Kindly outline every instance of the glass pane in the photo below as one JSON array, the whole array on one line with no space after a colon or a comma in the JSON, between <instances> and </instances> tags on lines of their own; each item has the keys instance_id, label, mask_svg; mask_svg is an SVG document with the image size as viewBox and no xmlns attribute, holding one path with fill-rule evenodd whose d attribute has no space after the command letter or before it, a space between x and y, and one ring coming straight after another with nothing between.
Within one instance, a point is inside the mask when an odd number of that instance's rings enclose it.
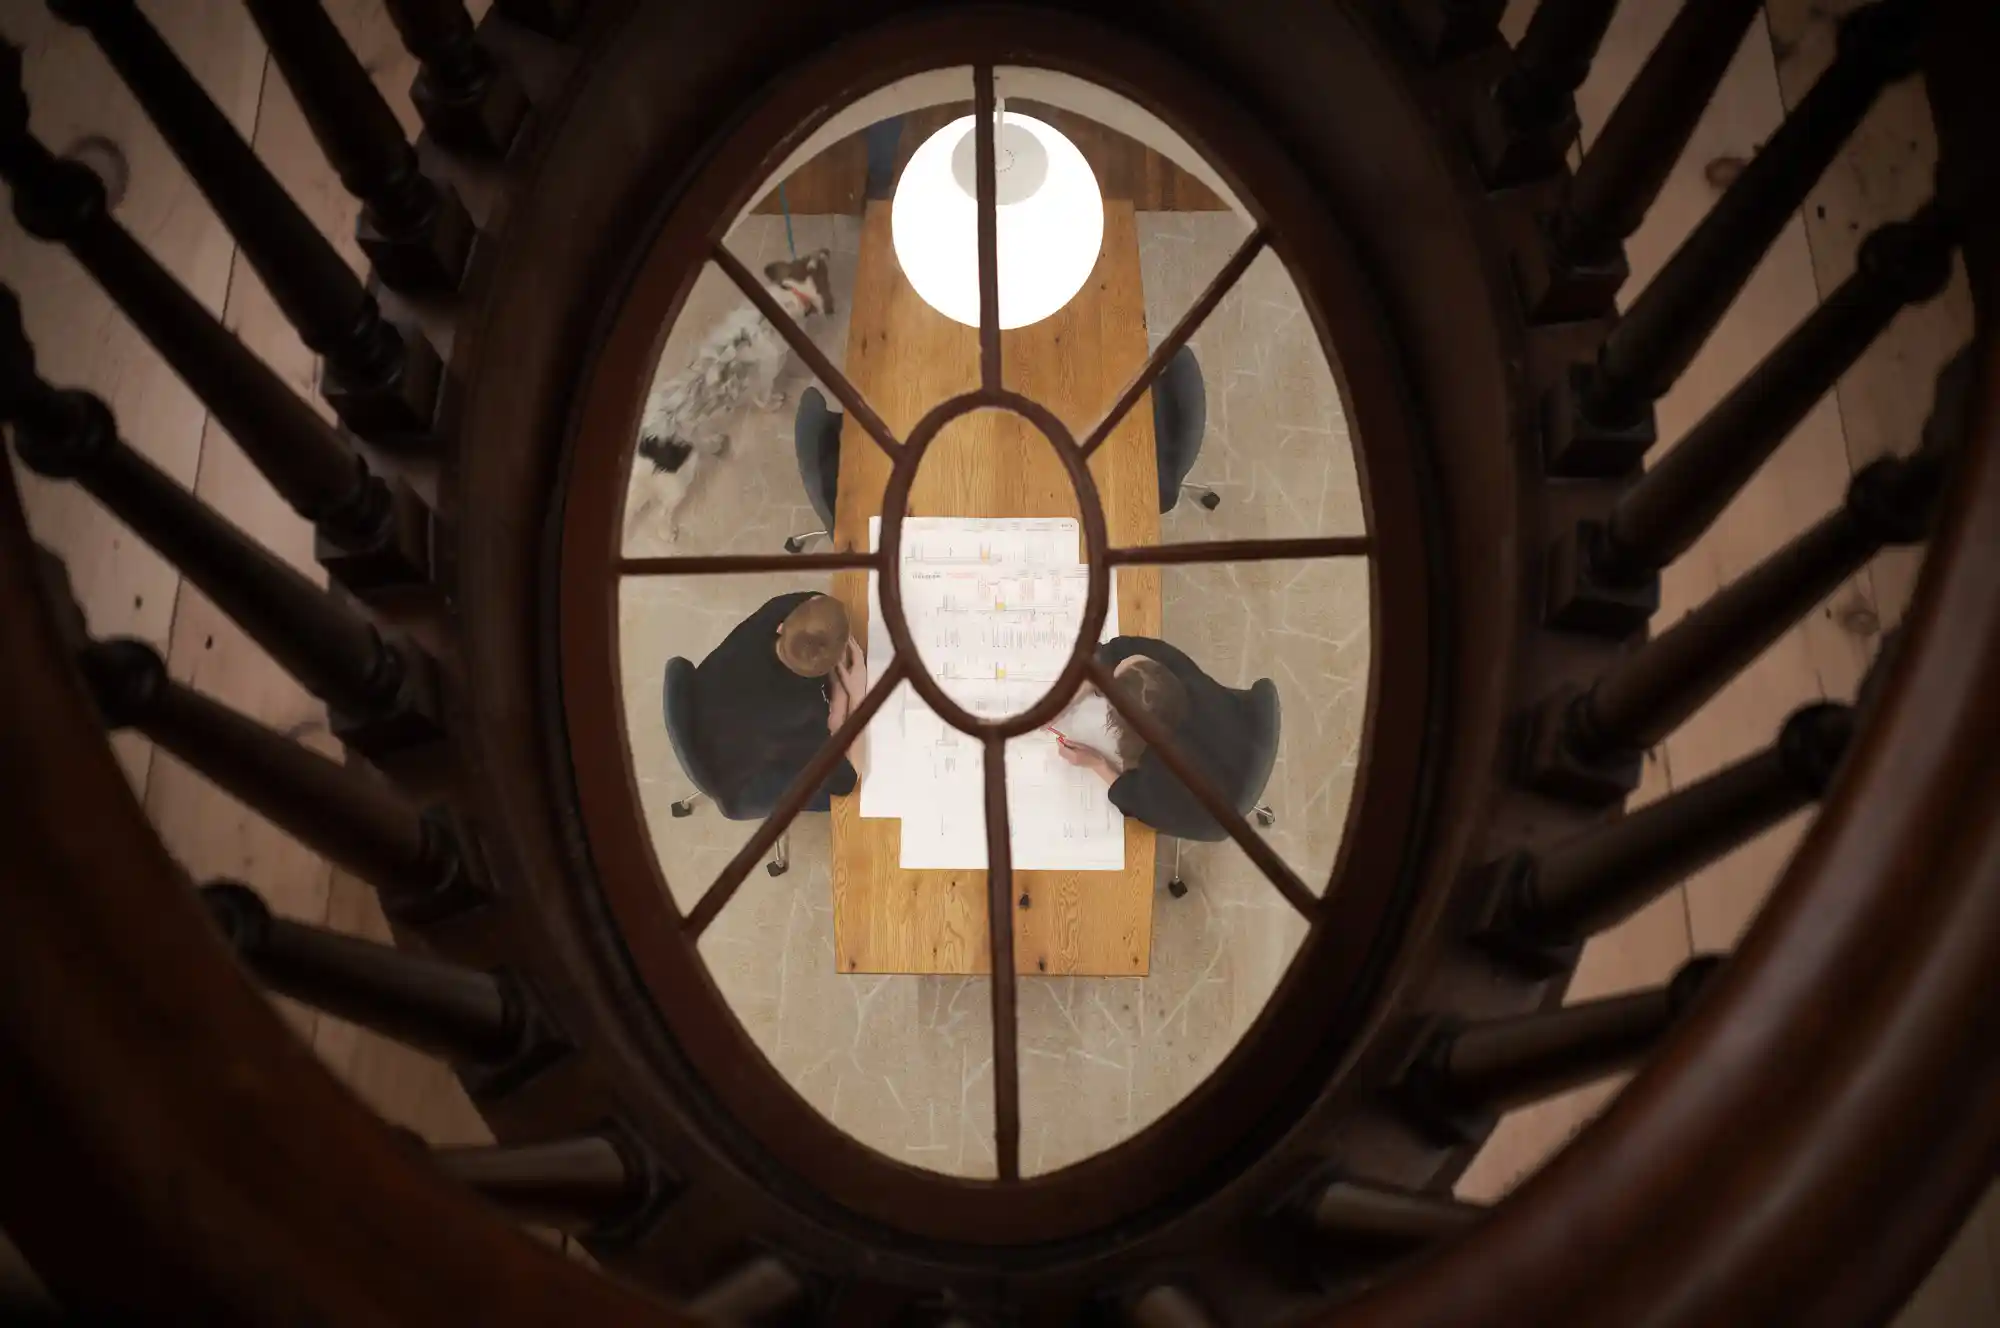
<instances>
[{"instance_id":1,"label":"glass pane","mask_svg":"<svg viewBox=\"0 0 2000 1328\"><path fill-rule=\"evenodd\" d=\"M759 828L763 813L811 758L825 734L824 722L753 734L719 729L741 727L742 705L776 693L790 678L779 672L777 622L785 605L812 594L828 594L835 577L820 573L626 577L620 586L620 638L624 706L633 767L654 850L677 909L692 912L718 874ZM823 873L830 843L825 815L801 814L788 837L793 870L780 878L796 885ZM798 678L809 704L825 684ZM761 667L767 674L750 687L741 686L744 673ZM752 743L769 749L770 760L749 761ZM768 636L769 654L754 647Z\"/></svg>"},{"instance_id":2,"label":"glass pane","mask_svg":"<svg viewBox=\"0 0 2000 1328\"><path fill-rule=\"evenodd\" d=\"M924 224L926 193L918 189L899 228L895 208L910 163L925 142L949 121L971 114L972 70L968 67L924 73L881 89L829 118L757 191L756 200L728 231L723 244L770 288L846 372L899 439L936 403L978 384L976 331L939 313L914 290L904 270L908 259L940 254L938 245L956 233L951 227ZM832 307L823 309L819 261L824 252Z\"/></svg>"},{"instance_id":3,"label":"glass pane","mask_svg":"<svg viewBox=\"0 0 2000 1328\"><path fill-rule=\"evenodd\" d=\"M1175 504L1160 517L1160 539L1164 544L1226 539L1315 537L1364 533L1365 523L1353 446L1340 388L1290 275L1276 254L1266 250L1201 326L1154 394L1156 447L1169 484L1186 484L1162 495ZM1202 235L1203 219L1169 221L1178 236L1159 252L1164 256L1188 250L1226 257L1228 240ZM1156 273L1163 301L1175 301L1179 279L1169 263ZM1153 290L1148 287L1149 333Z\"/></svg>"},{"instance_id":4,"label":"glass pane","mask_svg":"<svg viewBox=\"0 0 2000 1328\"><path fill-rule=\"evenodd\" d=\"M1220 828L1187 826L1184 839L1142 828L1142 821L1173 827L1190 814L1208 820L1154 752L1132 755L1114 720L1097 765L1108 796L1127 811L1128 845L1156 859L1134 917L1116 908L1115 877L1084 873L1031 892L1044 917L1017 919L1017 937L1093 938L1122 923L1148 955L1140 977L1024 980L1020 1004L1024 1176L1059 1169L1129 1138L1176 1105L1217 1066L1259 1014L1307 934L1308 922L1233 840L1194 837ZM1103 658L1137 653L1170 663L1184 702L1158 704L1159 714L1180 714L1176 737L1186 752L1238 805L1268 808L1271 825L1252 814L1251 825L1315 896L1325 891L1345 827L1368 688L1370 641L1367 563L1353 559L1180 566L1160 569L1163 618L1158 641L1117 638ZM1176 878L1186 887L1178 898L1166 888Z\"/></svg>"},{"instance_id":5,"label":"glass pane","mask_svg":"<svg viewBox=\"0 0 2000 1328\"><path fill-rule=\"evenodd\" d=\"M628 556L780 553L802 536L809 547L826 548L821 508L830 503L845 436L838 404L715 263L704 268L662 347L654 377L639 408L622 547ZM810 333L837 368L844 361L845 325L830 317L815 320ZM853 286L852 245L830 267L838 309ZM887 466L854 482L879 494Z\"/></svg>"},{"instance_id":6,"label":"glass pane","mask_svg":"<svg viewBox=\"0 0 2000 1328\"><path fill-rule=\"evenodd\" d=\"M892 1158L952 1175L994 1177L991 997L978 744L953 733L906 686L856 745L857 788L795 821L784 875L753 869L698 944L731 1008L780 1073L840 1128ZM1179 825L1159 805L1188 797L1157 757L1122 742L1100 699L1082 695L1052 726L1008 745L1023 1175L1058 1170L1128 1138L1184 1100L1254 1023L1305 936L1308 922L1233 841ZM951 287L977 280L968 177L972 71L956 68L905 80L839 113L776 173L727 232L728 253L761 278L899 438L942 401L979 386L977 315ZM1253 828L1314 896L1325 891L1345 827L1371 670L1370 581L1366 559L1121 568L1100 658L1180 660L1203 719L1160 715L1245 811L1262 804L1274 818ZM1338 381L1283 263L1263 253L1212 309L1173 368L1092 458L1090 470L1114 545L1362 533L1364 511ZM1003 380L1084 435L1236 254L1252 228L1215 171L1162 123L1120 97L1046 70L996 70L1003 171L1002 207L1064 165L1048 129L1083 163L1101 221L1083 277L1048 313L1003 332ZM980 714L1013 713L1041 695L1075 631L1085 573L1078 501L1065 469L1026 419L982 408L944 427L914 478L899 577L922 659L908 660ZM626 549L632 555L743 553L872 546L889 460L778 338L720 445L698 451L692 482L661 478L650 443L635 465ZM671 814L694 784L667 731L661 681L672 657L700 665L775 595L816 590L839 601L872 681L892 655L868 572L628 578L622 590L626 700L637 776L668 886L685 912L756 829L707 807ZM661 353L661 383L700 379L761 325L742 292L711 264ZM1180 478L1213 490L1214 507L1177 488ZM742 715L740 746L757 741L759 717ZM1154 801L1128 798L1137 774Z\"/></svg>"},{"instance_id":7,"label":"glass pane","mask_svg":"<svg viewBox=\"0 0 2000 1328\"><path fill-rule=\"evenodd\" d=\"M1165 123L1130 100L1073 76L1040 69L1001 67L994 81L1000 108L995 153L1001 187L999 277L1004 311L1015 297L1040 317L1003 321L1003 378L1007 386L1044 402L1080 437L1095 425L1159 342L1192 306L1254 227L1211 166ZM1069 176L1079 169L1088 175L1073 187Z\"/></svg>"}]
</instances>

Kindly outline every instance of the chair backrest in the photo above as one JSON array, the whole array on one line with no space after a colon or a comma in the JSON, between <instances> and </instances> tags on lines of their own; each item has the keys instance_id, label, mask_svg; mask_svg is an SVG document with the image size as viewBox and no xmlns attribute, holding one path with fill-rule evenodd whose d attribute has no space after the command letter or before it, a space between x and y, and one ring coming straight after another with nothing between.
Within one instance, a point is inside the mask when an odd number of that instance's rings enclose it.
<instances>
[{"instance_id":1,"label":"chair backrest","mask_svg":"<svg viewBox=\"0 0 2000 1328\"><path fill-rule=\"evenodd\" d=\"M1195 464L1205 432L1206 408L1205 383L1192 347L1184 345L1171 358L1152 389L1152 396L1161 512L1170 511L1179 497L1179 487Z\"/></svg>"},{"instance_id":2,"label":"chair backrest","mask_svg":"<svg viewBox=\"0 0 2000 1328\"><path fill-rule=\"evenodd\" d=\"M795 418L795 451L803 485L816 514L830 531L833 524L834 475L827 474L826 458L837 457L837 434L843 422L842 415L829 409L824 396L817 387L808 387L801 395ZM827 446L829 432L835 433L834 446Z\"/></svg>"},{"instance_id":3,"label":"chair backrest","mask_svg":"<svg viewBox=\"0 0 2000 1328\"><path fill-rule=\"evenodd\" d=\"M757 796L725 791L717 772L707 759L696 717L699 706L696 668L687 658L675 656L668 661L663 679L663 710L668 737L684 773L697 790L711 800L717 812L729 820L763 819L773 808L769 805L757 805ZM821 789L809 801L803 811L822 814L830 810L829 789ZM837 775L829 784L838 786ZM845 794L851 787L837 790Z\"/></svg>"},{"instance_id":4,"label":"chair backrest","mask_svg":"<svg viewBox=\"0 0 2000 1328\"><path fill-rule=\"evenodd\" d=\"M1281 709L1278 691L1270 678L1258 679L1244 695L1247 703L1252 741L1252 756L1242 787L1236 791L1235 807L1240 812L1247 813L1260 802L1273 770L1281 734Z\"/></svg>"},{"instance_id":5,"label":"chair backrest","mask_svg":"<svg viewBox=\"0 0 2000 1328\"><path fill-rule=\"evenodd\" d=\"M1281 729L1281 714L1278 692L1273 682L1267 678L1259 680L1248 689L1225 689L1243 706L1243 723L1248 735L1249 755L1235 784L1222 789L1237 812L1247 814L1260 802L1275 765ZM1175 838L1195 842L1218 842L1228 838L1227 832L1190 797L1173 808L1158 808L1147 820L1157 831Z\"/></svg>"},{"instance_id":6,"label":"chair backrest","mask_svg":"<svg viewBox=\"0 0 2000 1328\"><path fill-rule=\"evenodd\" d=\"M696 668L687 658L675 656L668 661L663 680L663 706L665 723L671 744L686 776L702 794L718 800L717 785L698 740L696 684Z\"/></svg>"}]
</instances>

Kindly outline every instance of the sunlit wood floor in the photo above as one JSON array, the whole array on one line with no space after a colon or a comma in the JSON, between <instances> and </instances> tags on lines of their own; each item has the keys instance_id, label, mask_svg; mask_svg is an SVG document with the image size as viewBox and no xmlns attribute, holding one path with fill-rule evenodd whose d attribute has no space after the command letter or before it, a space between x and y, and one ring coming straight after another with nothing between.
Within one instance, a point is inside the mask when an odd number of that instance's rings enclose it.
<instances>
[{"instance_id":1,"label":"sunlit wood floor","mask_svg":"<svg viewBox=\"0 0 2000 1328\"><path fill-rule=\"evenodd\" d=\"M309 399L315 366L208 208L85 38L51 19L39 0L0 0L0 31L24 46L35 130L56 149L98 133L124 146L133 174L118 215L154 253ZM136 447L281 554L313 573L307 532L111 305L64 256L25 239L9 216L0 223L0 275L20 293L45 376L103 394ZM1909 313L1809 418L1705 540L1666 575L1664 614L1676 617L1838 501L1855 467L1916 440L1937 366L1969 335L1970 309L1961 279L1937 302ZM1909 214L1927 192L1934 144L1920 84L1891 88L1768 257L1721 331L1661 409L1661 434L1670 438L1702 412L1852 268L1857 243L1876 224ZM277 727L326 743L324 712L192 588L80 494L23 476L36 535L66 558L94 634L141 636L163 651L175 676ZM1880 637L1908 603L1916 562L1894 555L1879 559L1653 754L1641 798L1654 798L1766 743L1780 718L1806 699L1850 696ZM365 934L387 935L371 894L165 757L121 737L124 766L166 842L196 875L249 878L285 914ZM1834 15L1854 0L1768 0L1767 22L1755 25L1671 184L1631 247L1635 287L1660 264L1714 198L1710 164L1751 155L1831 57ZM184 59L302 204L351 256L352 205L319 155L237 0L155 0L145 6ZM1589 948L1572 993L1583 998L1662 981L1691 951L1729 948L1748 922L1802 827L1796 819L1732 855ZM286 1011L328 1064L380 1113L441 1143L482 1140L485 1129L442 1066L309 1010ZM1990 1196L1901 1321L1926 1326L2000 1324L2000 1203ZM1601 1086L1508 1117L1460 1188L1469 1197L1500 1196L1601 1107L1616 1086ZM1675 7L1662 2L1625 4L1581 101L1588 135L1603 119ZM409 63L375 0L330 0L329 7L409 126ZM1517 33L1533 0L1519 0L1509 20Z\"/></svg>"}]
</instances>

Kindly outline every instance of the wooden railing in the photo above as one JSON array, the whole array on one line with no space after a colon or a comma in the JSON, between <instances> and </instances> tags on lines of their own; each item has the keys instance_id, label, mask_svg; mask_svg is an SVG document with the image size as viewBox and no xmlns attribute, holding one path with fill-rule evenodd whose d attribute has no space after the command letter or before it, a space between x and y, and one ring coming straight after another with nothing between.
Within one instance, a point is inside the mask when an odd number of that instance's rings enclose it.
<instances>
[{"instance_id":1,"label":"wooden railing","mask_svg":"<svg viewBox=\"0 0 2000 1328\"><path fill-rule=\"evenodd\" d=\"M1776 1321L1817 1295L1827 1322L1856 1322L1904 1292L2000 1148L1993 987L2000 965L2000 699L2000 339L2000 186L1973 168L2000 130L1977 54L2000 53L2000 20L1972 0L1879 0L1846 20L1838 58L1667 265L1616 315L1626 240L1643 220L1758 8L1754 0L1690 0L1516 258L1527 326L1598 317L1607 333L1541 404L1546 473L1616 482L1605 510L1564 533L1550 552L1544 620L1552 630L1621 641L1648 625L1663 568L1682 555L1898 311L1939 291L1959 236L1987 324L1946 387L1930 437L1857 473L1844 505L1583 686L1556 687L1519 719L1518 782L1580 808L1617 805L1636 787L1639 759L1880 548L1937 537L1916 608L1869 696L1801 709L1764 752L1620 820L1474 864L1473 942L1525 974L1563 972L1579 945L1801 805L1831 799L1761 918L1734 956L1697 958L1660 988L1502 1019L1419 1019L1384 1090L1403 1120L1443 1146L1477 1143L1500 1111L1644 1063L1642 1074L1600 1123L1497 1211L1323 1174L1276 1207L1298 1233L1393 1255L1443 1247L1335 1312L1338 1324ZM305 842L370 881L399 923L437 925L491 900L499 886L476 832L449 801L326 757L175 681L143 643L90 640L20 519L11 475L0 479L0 770L0 825L24 881L0 893L0 1057L22 1092L0 1096L0 1152L37 1197L74 1184L92 1211L0 1209L59 1283L75 1284L108 1226L160 1303L355 1318L689 1322L523 1239L457 1192L463 1184L532 1220L606 1233L643 1227L679 1182L623 1125L526 1144L442 1151L424 1168L319 1070L241 978L451 1059L482 1094L504 1097L575 1049L528 974L455 962L278 918L243 884L186 889L93 730L134 727ZM80 486L179 569L330 709L352 755L386 765L448 737L437 659L388 610L405 591L437 587L430 508L382 457L432 458L455 445L439 428L444 360L415 322L394 323L133 5L65 0L145 108L324 367L324 420L112 218L100 180L31 133L17 49L0 61L0 168L24 228L76 257L315 531L333 589L316 586L128 447L102 400L41 379L11 296L0 304L0 406L25 466ZM1914 69L1922 37L1951 175L1930 206L1870 237L1857 272L1640 477L1656 435L1652 414L1883 86ZM358 242L388 289L433 296L458 288L479 231L455 190L429 176L363 67L314 0L246 0L319 143L362 209ZM1507 72L1462 110L1479 169L1496 188L1557 178L1576 125L1573 98L1616 7L1611 0L1545 0ZM531 112L519 76L482 44L457 0L389 0L395 25L422 68L413 97L435 142L468 155L505 155ZM1001 725L986 724L995 1017L1011 1086L1014 989ZM689 1300L688 1315L737 1319L816 1311L806 1275L779 1251L744 1260ZM868 719L862 707L686 922L706 926ZM1302 912L1313 897L1141 712L1127 715ZM1492 46L1491 5L1406 0L1414 35L1440 56ZM1220 1323L1197 1295L1167 1276L1105 1291L1132 1324ZM991 178L980 188L984 388L1000 393ZM1148 365L1157 369L1276 235L1260 229ZM570 32L582 5L524 0L502 9L548 32ZM1002 1179L1018 1179L1018 1106L1010 1086L996 1103ZM835 554L816 559L678 560L683 571L864 564ZM889 451L899 443L822 356L813 366ZM1855 1251L1832 1284L1802 1286L1800 1249ZM1075 468L1148 387L1142 373L1075 457ZM1896 1236L1878 1240L1872 1218L1894 1204L1906 1212ZM1068 679L1116 686L1080 653ZM227 1251L182 1218L243 1236ZM1228 556L1295 556L1272 541Z\"/></svg>"}]
</instances>

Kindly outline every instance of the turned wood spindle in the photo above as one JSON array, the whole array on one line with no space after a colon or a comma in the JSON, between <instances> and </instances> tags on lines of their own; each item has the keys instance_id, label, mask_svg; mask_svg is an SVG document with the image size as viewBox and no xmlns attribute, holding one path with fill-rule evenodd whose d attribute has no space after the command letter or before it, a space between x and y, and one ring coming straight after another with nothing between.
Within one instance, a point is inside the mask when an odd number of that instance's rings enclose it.
<instances>
[{"instance_id":1,"label":"turned wood spindle","mask_svg":"<svg viewBox=\"0 0 2000 1328\"><path fill-rule=\"evenodd\" d=\"M1462 1141L1481 1137L1501 1113L1610 1076L1637 1063L1684 1014L1721 963L1719 956L1699 956L1687 962L1665 986L1524 1015L1463 1024L1442 1023L1421 1037L1395 1092L1416 1125L1442 1139Z\"/></svg>"},{"instance_id":2,"label":"turned wood spindle","mask_svg":"<svg viewBox=\"0 0 2000 1328\"><path fill-rule=\"evenodd\" d=\"M1556 238L1563 246L1580 253L1594 253L1618 245L1638 228L1708 105L1760 5L1754 0L1687 0L1584 156L1554 226Z\"/></svg>"},{"instance_id":3,"label":"turned wood spindle","mask_svg":"<svg viewBox=\"0 0 2000 1328\"><path fill-rule=\"evenodd\" d=\"M337 708L365 712L393 703L401 684L401 664L373 624L332 597L192 495L118 438L110 413L101 401L84 393L65 392L16 420L16 450L28 468L50 479L72 479L178 568L309 690Z\"/></svg>"},{"instance_id":4,"label":"turned wood spindle","mask_svg":"<svg viewBox=\"0 0 2000 1328\"><path fill-rule=\"evenodd\" d=\"M1882 458L1855 475L1845 504L1641 649L1610 667L1588 694L1580 711L1586 747L1648 747L1662 740L1771 643L1885 545L1915 543L1923 537L1942 474L1930 457Z\"/></svg>"},{"instance_id":5,"label":"turned wood spindle","mask_svg":"<svg viewBox=\"0 0 2000 1328\"><path fill-rule=\"evenodd\" d=\"M1690 549L1798 424L1903 307L1941 291L1950 273L1950 241L1931 208L1913 219L1879 228L1861 245L1856 271L1631 486L1602 521L1586 519L1567 529L1552 547L1544 617L1551 626L1624 637L1641 627L1658 607L1658 572ZM1606 468L1620 471L1638 459L1632 455L1609 463Z\"/></svg>"},{"instance_id":6,"label":"turned wood spindle","mask_svg":"<svg viewBox=\"0 0 2000 1328\"><path fill-rule=\"evenodd\" d=\"M88 31L227 227L306 345L325 359L321 392L347 426L371 441L407 447L427 445L443 369L437 355L419 333L403 333L389 323L355 273L282 187L131 0L49 0L55 15Z\"/></svg>"},{"instance_id":7,"label":"turned wood spindle","mask_svg":"<svg viewBox=\"0 0 2000 1328\"><path fill-rule=\"evenodd\" d=\"M138 731L312 849L377 888L387 913L406 920L429 920L483 897L477 882L471 879L459 832L442 809L422 810L369 771L341 764L168 677L163 660L150 646L135 640L119 639L89 645L79 653L79 666L108 725Z\"/></svg>"},{"instance_id":8,"label":"turned wood spindle","mask_svg":"<svg viewBox=\"0 0 2000 1328\"><path fill-rule=\"evenodd\" d=\"M1792 714L1771 747L1605 825L1587 830L1542 851L1517 855L1498 864L1493 916L1483 939L1501 950L1529 956L1555 955L1631 917L1669 888L1825 794L1854 730L1852 709L1838 703L1816 703Z\"/></svg>"},{"instance_id":9,"label":"turned wood spindle","mask_svg":"<svg viewBox=\"0 0 2000 1328\"><path fill-rule=\"evenodd\" d=\"M1436 1244L1462 1234L1485 1214L1481 1207L1454 1199L1448 1194L1420 1193L1336 1177L1312 1193L1305 1204L1305 1213L1320 1234L1343 1243L1405 1248Z\"/></svg>"},{"instance_id":10,"label":"turned wood spindle","mask_svg":"<svg viewBox=\"0 0 2000 1328\"><path fill-rule=\"evenodd\" d=\"M1616 421L1646 409L1677 381L1781 231L1886 85L1913 70L1923 11L1916 0L1883 0L1849 15L1841 27L1837 57L1621 318L1602 348L1580 404L1589 414Z\"/></svg>"},{"instance_id":11,"label":"turned wood spindle","mask_svg":"<svg viewBox=\"0 0 2000 1328\"><path fill-rule=\"evenodd\" d=\"M1615 294L1629 271L1619 246L1636 230L1680 156L1760 6L1758 0L1687 0L1586 152L1559 209L1543 222L1543 237L1523 275L1523 293L1535 321L1550 322L1602 317L1613 311Z\"/></svg>"},{"instance_id":12,"label":"turned wood spindle","mask_svg":"<svg viewBox=\"0 0 2000 1328\"><path fill-rule=\"evenodd\" d=\"M1754 473L1903 307L1941 292L1950 274L1950 248L1940 229L1927 218L1878 228L1861 246L1856 271L1725 399L1698 423L1621 498L1608 519L1601 571L1616 580L1661 569L1691 548Z\"/></svg>"},{"instance_id":13,"label":"turned wood spindle","mask_svg":"<svg viewBox=\"0 0 2000 1328\"><path fill-rule=\"evenodd\" d=\"M1492 94L1475 112L1472 133L1482 175L1490 188L1504 188L1559 172L1580 131L1573 93L1584 81L1618 5L1618 0L1542 0L1515 50L1514 68L1493 87Z\"/></svg>"},{"instance_id":14,"label":"turned wood spindle","mask_svg":"<svg viewBox=\"0 0 2000 1328\"><path fill-rule=\"evenodd\" d=\"M0 288L0 375L7 385L6 417L13 421L16 451L28 468L48 478L74 480L178 569L307 689L330 705L336 734L372 756L438 736L433 661L408 642L387 640L367 618L310 580L191 494L121 440L104 402L84 392L54 390L33 374L31 350L20 333L17 304L10 291Z\"/></svg>"},{"instance_id":15,"label":"turned wood spindle","mask_svg":"<svg viewBox=\"0 0 2000 1328\"><path fill-rule=\"evenodd\" d=\"M1924 537L1943 478L1945 464L1934 454L1920 452L1908 457L1879 459L1855 475L1844 504L1711 597L1663 633L1612 664L1586 692L1567 688L1550 697L1529 717L1522 756L1523 771L1529 782L1547 792L1591 803L1614 802L1637 787L1641 752L1665 738L1883 546L1915 543Z\"/></svg>"},{"instance_id":16,"label":"turned wood spindle","mask_svg":"<svg viewBox=\"0 0 2000 1328\"><path fill-rule=\"evenodd\" d=\"M520 1056L533 1028L524 994L510 979L324 928L276 917L254 891L233 882L205 885L200 893L220 931L252 974L273 991L440 1057L474 1063L499 1064Z\"/></svg>"},{"instance_id":17,"label":"turned wood spindle","mask_svg":"<svg viewBox=\"0 0 2000 1328\"><path fill-rule=\"evenodd\" d=\"M445 291L458 287L476 230L454 190L425 176L397 118L319 0L244 0L315 137L346 189L364 205L355 225L357 241L387 285L405 291Z\"/></svg>"},{"instance_id":18,"label":"turned wood spindle","mask_svg":"<svg viewBox=\"0 0 2000 1328\"><path fill-rule=\"evenodd\" d=\"M472 22L461 0L385 0L387 11L406 47L421 65L412 89L412 100L436 142L458 151L493 156L505 154L525 119L530 104L520 82L477 41Z\"/></svg>"},{"instance_id":19,"label":"turned wood spindle","mask_svg":"<svg viewBox=\"0 0 2000 1328\"><path fill-rule=\"evenodd\" d=\"M323 543L318 555L331 574L358 594L388 587L422 584L429 578L428 513L407 486L386 484L371 472L347 442L179 283L108 214L102 182L86 166L57 159L26 130L27 108L20 84L19 48L0 44L0 175L12 188L15 214L28 234L64 245L210 410L286 502L317 529Z\"/></svg>"},{"instance_id":20,"label":"turned wood spindle","mask_svg":"<svg viewBox=\"0 0 2000 1328\"><path fill-rule=\"evenodd\" d=\"M633 1218L648 1205L650 1186L644 1168L607 1136L590 1134L530 1144L441 1148L431 1154L439 1170L526 1221L572 1231L612 1226Z\"/></svg>"}]
</instances>

